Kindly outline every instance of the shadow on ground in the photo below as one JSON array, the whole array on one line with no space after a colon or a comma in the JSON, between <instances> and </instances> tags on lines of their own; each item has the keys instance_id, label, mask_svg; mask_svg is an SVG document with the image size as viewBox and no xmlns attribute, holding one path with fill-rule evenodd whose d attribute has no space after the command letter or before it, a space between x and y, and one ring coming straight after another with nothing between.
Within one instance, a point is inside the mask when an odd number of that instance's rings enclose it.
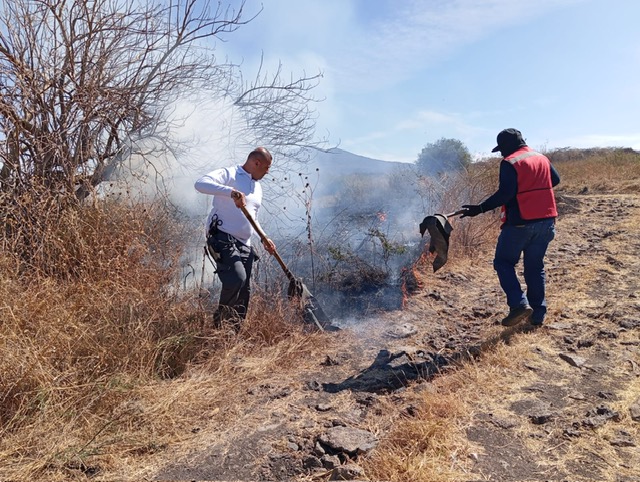
<instances>
[{"instance_id":1,"label":"shadow on ground","mask_svg":"<svg viewBox=\"0 0 640 482\"><path fill-rule=\"evenodd\" d=\"M484 352L494 347L501 342L508 343L515 334L530 332L538 328L527 323L504 329L499 333L478 344L462 347L457 351L446 356L435 353L425 353L418 359L403 351L393 353L386 349L381 349L369 367L339 383L322 383L323 391L330 393L336 393L346 390L358 392L387 393L407 386L408 382L420 379L429 380L442 371L479 356Z\"/></svg>"}]
</instances>

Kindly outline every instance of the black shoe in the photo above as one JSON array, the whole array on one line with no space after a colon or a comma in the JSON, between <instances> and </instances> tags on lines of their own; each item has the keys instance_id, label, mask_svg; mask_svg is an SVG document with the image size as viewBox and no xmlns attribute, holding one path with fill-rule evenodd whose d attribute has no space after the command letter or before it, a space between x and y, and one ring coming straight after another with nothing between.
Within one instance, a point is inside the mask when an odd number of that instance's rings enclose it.
<instances>
[{"instance_id":1,"label":"black shoe","mask_svg":"<svg viewBox=\"0 0 640 482\"><path fill-rule=\"evenodd\" d=\"M533 309L529 305L525 305L517 308L512 308L507 316L502 320L501 324L508 327L517 325L518 324L526 319L533 313Z\"/></svg>"}]
</instances>

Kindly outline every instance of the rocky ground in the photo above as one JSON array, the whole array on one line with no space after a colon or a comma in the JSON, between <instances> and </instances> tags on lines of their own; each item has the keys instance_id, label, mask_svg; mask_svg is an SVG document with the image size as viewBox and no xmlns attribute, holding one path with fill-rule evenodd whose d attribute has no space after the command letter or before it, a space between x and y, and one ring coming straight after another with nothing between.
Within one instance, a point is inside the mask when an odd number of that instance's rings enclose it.
<instances>
[{"instance_id":1,"label":"rocky ground","mask_svg":"<svg viewBox=\"0 0 640 482\"><path fill-rule=\"evenodd\" d=\"M506 329L497 324L505 312L503 297L492 269L490 252L466 263L451 262L435 274L428 273L421 290L415 293L402 310L352 322L343 321L343 331L325 336L332 337L331 349L289 378L259 381L246 392L246 409L231 432L212 427L192 428L203 431L190 453L171 461L153 477L157 480L371 480L359 466L385 434L369 430L383 406L412 415L409 393L425 390L435 377L448 377L460 361L479 360L499 343L525 339L523 355L502 394L473 408L464 421L467 453L456 455L468 480L640 480L640 306L638 273L640 269L640 197L629 194L587 194L561 196L557 238L549 248L547 267L550 311L546 325L535 330L527 325Z\"/></svg>"}]
</instances>

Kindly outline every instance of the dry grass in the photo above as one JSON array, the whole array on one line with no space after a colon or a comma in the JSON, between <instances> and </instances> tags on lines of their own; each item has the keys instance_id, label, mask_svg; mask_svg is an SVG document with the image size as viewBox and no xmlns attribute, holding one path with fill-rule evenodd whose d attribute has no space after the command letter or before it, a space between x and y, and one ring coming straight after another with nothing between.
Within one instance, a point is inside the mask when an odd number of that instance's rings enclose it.
<instances>
[{"instance_id":1,"label":"dry grass","mask_svg":"<svg viewBox=\"0 0 640 482\"><path fill-rule=\"evenodd\" d=\"M513 418L512 411L505 411L504 406L522 399L522 388L541 381L537 375L523 366L525 362L543 373L550 368L557 377L552 381L559 385L565 385L575 378L575 369L567 365L558 367L552 338L543 335L536 338L535 348L525 336L516 336L510 345L499 344L484 353L479 360L469 361L445 376L436 378L427 390L422 390L413 396L412 401L416 408L413 417L398 413L398 407L391 405L379 419L379 431L382 435L382 441L373 454L362 462L369 480L387 480L397 482L408 482L418 480L442 481L479 479L479 475L469 472L474 464L473 453L482 454L482 448L468 442L465 431L473 422L477 409L496 418ZM637 423L632 422L626 409L636 399L640 389L640 383L636 378L626 391L627 397L611 405L623 418L616 424L606 425L561 447L550 446L547 440L539 437L539 431L535 425L522 422L513 433L527 448L529 454L539 454L541 461L553 450L555 468L572 473L576 462L583 459L591 463L596 459L601 461L612 481L616 474L632 476L633 470L620 468L628 466L620 453L608 443L623 429L634 439L640 435ZM558 376L562 369L566 377Z\"/></svg>"},{"instance_id":2,"label":"dry grass","mask_svg":"<svg viewBox=\"0 0 640 482\"><path fill-rule=\"evenodd\" d=\"M450 179L442 196L441 205L442 213L457 209L464 204L475 204L484 200L497 189L498 183L499 160L495 159L473 164L469 168ZM454 229L451 236L449 252L452 258L467 258L474 257L478 252L489 249L495 243L493 234L499 223L499 213L497 209L494 213L484 215L479 223L479 217L473 220L453 217L448 219Z\"/></svg>"},{"instance_id":3,"label":"dry grass","mask_svg":"<svg viewBox=\"0 0 640 482\"><path fill-rule=\"evenodd\" d=\"M595 150L591 152L587 151L582 154L576 153L572 155L559 151L546 153L551 160L561 176L561 183L556 189L561 192L576 193L592 191L601 193L608 192L624 192L635 193L640 192L640 154L629 149L621 149L612 148Z\"/></svg>"},{"instance_id":4,"label":"dry grass","mask_svg":"<svg viewBox=\"0 0 640 482\"><path fill-rule=\"evenodd\" d=\"M258 378L257 372L282 371L294 366L313 338L305 335L299 325L288 322L300 314L277 294L256 291L249 319L238 337L209 329L210 315L194 293L180 293L174 273L181 253L179 243L186 233L162 206L107 203L96 206L78 206L71 203L47 211L43 201L32 206L44 212L37 226L9 225L3 240L5 249L0 257L0 292L2 320L0 327L0 427L0 478L15 480L64 480L102 473L130 458L141 459L184 437L183 428L212 407L227 418L245 380ZM163 381L184 373L188 368L200 366L208 372L207 381L181 384ZM22 206L14 212L5 207L5 220L36 217Z\"/></svg>"},{"instance_id":5,"label":"dry grass","mask_svg":"<svg viewBox=\"0 0 640 482\"><path fill-rule=\"evenodd\" d=\"M513 391L528 382L520 376L514 384L514 377L518 372L518 362L527 348L523 345L506 346L500 343L480 359L465 362L455 370L448 372L447 376L434 379L427 389L418 392L411 400L416 409L412 416L398 414L397 407L389 406L385 417L381 417L380 430L383 434L381 443L371 457L363 462L369 480L387 480L397 482L406 482L420 480L447 481L454 480L467 480L472 462L467 456L476 450L466 441L465 428L475 415L473 407L483 406L490 412L497 400L503 400L506 385Z\"/></svg>"},{"instance_id":6,"label":"dry grass","mask_svg":"<svg viewBox=\"0 0 640 482\"><path fill-rule=\"evenodd\" d=\"M182 324L172 332L165 327L162 337L152 335L151 324L172 323L167 311L155 311L146 325L119 326L105 317L80 320L71 315L90 310L73 299L67 307L64 293L60 293L48 309L30 323L32 329L20 329L18 321L2 327L2 371L13 376L3 378L3 424L0 457L3 461L0 478L15 480L65 480L93 475L99 480L101 474L115 474L129 479L132 466L154 467L154 456L168 446L179 447L181 441L192 438L193 427L216 424L221 432L232 430L239 414L246 410L247 387L275 374L279 376L300 366L301 359L322 345L315 336L304 333L300 325L283 321L295 317L289 305L269 302L259 294L255 295L250 318L238 336L207 330L188 331L189 316L183 313ZM105 306L92 292L92 311ZM175 375L178 370L185 375L175 380L161 380L168 374ZM38 305L30 296L22 301L27 306ZM34 297L45 295L51 298L51 292L42 289Z\"/></svg>"},{"instance_id":7,"label":"dry grass","mask_svg":"<svg viewBox=\"0 0 640 482\"><path fill-rule=\"evenodd\" d=\"M63 477L67 472L92 473L84 459L102 451L103 436L112 432L111 428L127 418L131 390L158 377L172 375L185 368L184 352L195 348L193 330L195 320L189 297L177 300L168 290L178 255L175 233L167 213L152 206L105 205L80 207L71 203L55 205L41 198L32 203L12 210L3 205L5 219L22 222L6 226L0 276L3 322L0 329L0 361L2 401L0 413L2 439L0 443L1 477L12 479L35 479L51 470Z\"/></svg>"},{"instance_id":8,"label":"dry grass","mask_svg":"<svg viewBox=\"0 0 640 482\"><path fill-rule=\"evenodd\" d=\"M174 456L187 453L189 445L198 442L198 429L214 426L219 437L231 432L257 401L247 397L247 390L257 384L292 377L330 344L349 343L349 339L331 339L307 332L296 322L300 314L282 298L281 290L256 287L249 316L238 337L210 329L210 313L195 293L180 292L175 275L184 231L169 211L154 205L129 205L111 202L81 207L31 195L20 198L17 210L2 205L3 234L0 261L0 397L0 478L4 480L129 480L151 477L167 456L165 449L170 446ZM477 406L500 414L500 402L531 381L532 372L523 370L522 359L543 368L554 361L533 352L527 338L516 336L508 346L496 339L479 360L468 361L429 384L430 389L406 395L416 409L413 417L399 412L391 398L381 400L380 414L369 423L382 439L379 448L361 462L370 480L464 480L473 461L466 456L476 449L466 442L465 431ZM640 173L637 158L617 157L558 162L565 192L606 188L604 179L615 179L632 191ZM455 220L450 262L491 249L496 234L491 224ZM475 166L442 203L446 207L477 201L495 188L497 166ZM601 441L614 436L605 425L594 438L585 438L567 449L558 465L567 464L595 449L614 466L622 463L609 445ZM639 381L630 383L626 398L613 406L620 411L640 392ZM538 349L551 351L551 341L544 336L536 337ZM625 416L621 426L638 438L638 428ZM531 450L547 450L532 440ZM563 299L554 304L561 310Z\"/></svg>"},{"instance_id":9,"label":"dry grass","mask_svg":"<svg viewBox=\"0 0 640 482\"><path fill-rule=\"evenodd\" d=\"M362 465L369 480L407 481L426 480L454 480L460 478L463 472L451 456L459 449L459 418L464 412L464 406L455 394L450 392L444 387L439 387L415 400L415 408L411 415L398 416L397 406L385 407L388 414L395 414L395 417L382 417L378 419L380 425L376 428L382 439L372 456L363 461Z\"/></svg>"}]
</instances>

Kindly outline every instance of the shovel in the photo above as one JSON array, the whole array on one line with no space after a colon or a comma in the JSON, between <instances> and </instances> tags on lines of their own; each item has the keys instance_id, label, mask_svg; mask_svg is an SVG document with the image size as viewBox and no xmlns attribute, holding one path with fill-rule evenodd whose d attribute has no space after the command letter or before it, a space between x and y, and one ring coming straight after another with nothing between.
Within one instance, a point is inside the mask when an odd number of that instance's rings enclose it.
<instances>
[{"instance_id":1,"label":"shovel","mask_svg":"<svg viewBox=\"0 0 640 482\"><path fill-rule=\"evenodd\" d=\"M430 235L429 253L436 253L433 263L433 270L434 272L441 268L447 261L450 235L453 229L452 225L448 222L448 218L462 214L467 210L463 209L447 214L435 214L424 218L420 225L420 232L423 237L427 230Z\"/></svg>"},{"instance_id":2,"label":"shovel","mask_svg":"<svg viewBox=\"0 0 640 482\"><path fill-rule=\"evenodd\" d=\"M314 324L320 331L337 331L340 329L331 323L331 321L322 309L316 299L300 279L296 278L286 265L278 253L274 251L273 255L280 265L289 280L288 295L291 300L293 298L300 299L303 304L303 317L305 322ZM240 207L243 213L259 236L263 242L268 239L266 235L257 224L245 207Z\"/></svg>"}]
</instances>

